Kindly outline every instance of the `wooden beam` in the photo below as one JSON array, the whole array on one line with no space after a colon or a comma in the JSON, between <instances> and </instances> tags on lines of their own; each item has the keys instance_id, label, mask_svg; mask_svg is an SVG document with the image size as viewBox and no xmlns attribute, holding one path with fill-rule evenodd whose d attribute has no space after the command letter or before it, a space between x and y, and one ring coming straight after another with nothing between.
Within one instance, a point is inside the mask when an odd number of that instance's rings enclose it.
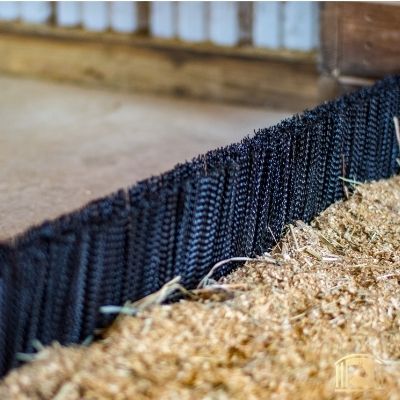
<instances>
[{"instance_id":1,"label":"wooden beam","mask_svg":"<svg viewBox=\"0 0 400 400\"><path fill-rule=\"evenodd\" d=\"M321 20L321 38L322 68L325 72L343 80L357 82L362 84L380 78L388 74L395 74L400 72L400 8L399 4L374 2L368 3L343 2L339 3L333 2L322 3Z\"/></svg>"},{"instance_id":2,"label":"wooden beam","mask_svg":"<svg viewBox=\"0 0 400 400\"><path fill-rule=\"evenodd\" d=\"M239 43L242 45L251 45L252 43L253 16L253 2L245 2L241 1L239 4Z\"/></svg>"},{"instance_id":3,"label":"wooden beam","mask_svg":"<svg viewBox=\"0 0 400 400\"><path fill-rule=\"evenodd\" d=\"M203 99L260 106L281 107L297 110L312 106L318 102L317 77L315 54L250 48L250 46L227 48L204 44L188 44L177 41L111 33L97 33L80 30L49 27L31 27L15 23L1 23L0 28L0 72L75 82L82 84L107 86L113 88L134 91L141 91L180 96L185 95Z\"/></svg>"}]
</instances>

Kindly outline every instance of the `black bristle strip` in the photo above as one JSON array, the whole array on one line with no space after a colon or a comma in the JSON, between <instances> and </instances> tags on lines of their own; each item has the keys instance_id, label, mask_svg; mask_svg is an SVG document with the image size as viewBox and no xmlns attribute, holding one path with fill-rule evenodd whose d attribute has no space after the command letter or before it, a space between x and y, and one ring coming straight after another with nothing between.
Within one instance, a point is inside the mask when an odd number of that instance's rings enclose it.
<instances>
[{"instance_id":1,"label":"black bristle strip","mask_svg":"<svg viewBox=\"0 0 400 400\"><path fill-rule=\"evenodd\" d=\"M239 143L207 153L160 176L145 180L132 187L91 203L80 210L31 229L12 241L0 244L0 376L18 364L17 353L31 353L35 351L34 341L46 344L56 341L67 344L81 342L98 328L106 326L114 316L100 313L100 306L121 305L126 301L135 301L159 289L164 284L179 275L183 285L194 288L216 262L234 257L253 257L269 250L280 238L286 225L300 219L307 222L335 201L342 198L354 185L344 182L341 178L362 182L391 176L399 172L399 149L392 117L400 115L400 77L389 77L373 86L343 97L286 120L271 128L259 130L252 138L247 137ZM216 279L238 265L231 262L215 273Z\"/></svg>"}]
</instances>

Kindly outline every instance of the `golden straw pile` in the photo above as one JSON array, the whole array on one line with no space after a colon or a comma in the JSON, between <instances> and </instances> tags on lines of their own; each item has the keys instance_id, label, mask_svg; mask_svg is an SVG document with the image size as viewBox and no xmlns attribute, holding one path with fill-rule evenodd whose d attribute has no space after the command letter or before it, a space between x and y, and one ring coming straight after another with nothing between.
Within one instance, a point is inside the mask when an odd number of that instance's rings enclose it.
<instances>
[{"instance_id":1,"label":"golden straw pile","mask_svg":"<svg viewBox=\"0 0 400 400\"><path fill-rule=\"evenodd\" d=\"M10 373L0 385L1 399L183 399L327 399L352 397L352 393L336 394L335 362L350 353L363 353L375 358L379 374L367 380L371 387L355 395L364 398L400 398L400 176L386 181L357 186L355 193L348 201L337 203L324 212L309 226L300 222L288 228L286 235L270 254L251 262L221 281L186 294L186 299L174 304L162 305L157 304L170 293L166 290L132 306L139 310L137 316L120 316L110 329L104 333L103 339L87 347L64 348L57 345L41 350L34 361ZM356 369L350 379L360 378L365 384L365 371ZM167 287L174 289L179 286L175 281ZM134 310L128 305L123 311Z\"/></svg>"}]
</instances>

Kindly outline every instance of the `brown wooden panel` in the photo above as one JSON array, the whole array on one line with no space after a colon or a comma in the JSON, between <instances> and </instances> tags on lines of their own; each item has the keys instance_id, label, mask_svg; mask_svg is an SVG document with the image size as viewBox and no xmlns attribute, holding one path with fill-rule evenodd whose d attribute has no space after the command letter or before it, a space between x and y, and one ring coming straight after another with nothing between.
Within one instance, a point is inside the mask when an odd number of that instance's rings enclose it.
<instances>
[{"instance_id":1,"label":"brown wooden panel","mask_svg":"<svg viewBox=\"0 0 400 400\"><path fill-rule=\"evenodd\" d=\"M191 45L175 41L164 41L145 37L108 33L96 34L75 30L42 27L38 28L28 27L18 24L0 24L0 72L34 76L116 88L126 90L170 94L181 96L185 95L202 99L262 106L282 107L297 110L312 106L318 102L317 80L318 76L314 54L302 54L285 51L279 52L252 49L247 46L229 49L208 44Z\"/></svg>"},{"instance_id":2,"label":"brown wooden panel","mask_svg":"<svg viewBox=\"0 0 400 400\"><path fill-rule=\"evenodd\" d=\"M339 3L333 2L323 4L321 15L322 61L323 70L340 78L344 76L373 79L379 78L385 75L400 72L400 5L391 3L363 3L347 2ZM359 84L367 83L367 81L358 81Z\"/></svg>"}]
</instances>

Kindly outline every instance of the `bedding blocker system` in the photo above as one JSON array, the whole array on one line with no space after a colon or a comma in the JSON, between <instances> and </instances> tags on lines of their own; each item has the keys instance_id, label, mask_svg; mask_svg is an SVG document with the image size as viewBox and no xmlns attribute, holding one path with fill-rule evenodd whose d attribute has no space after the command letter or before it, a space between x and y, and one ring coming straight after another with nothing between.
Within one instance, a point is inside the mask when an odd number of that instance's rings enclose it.
<instances>
[{"instance_id":1,"label":"bedding blocker system","mask_svg":"<svg viewBox=\"0 0 400 400\"><path fill-rule=\"evenodd\" d=\"M187 288L195 287L216 262L232 257L255 256L267 251L281 236L287 224L298 219L308 221L336 200L343 198L347 179L354 183L388 177L399 171L399 149L392 117L400 115L400 77L389 77L374 86L343 97L286 120L271 128L259 130L254 136L239 143L207 153L160 176L154 177L89 204L80 210L33 228L16 238L0 244L0 376L18 364L18 353L33 353L35 340L47 345L55 340L65 344L82 342L97 329L111 322L112 316L100 313L100 306L122 304L128 300L136 300L157 290L166 282L179 275ZM220 275L228 273L235 265L229 264L218 271Z\"/></svg>"}]
</instances>

